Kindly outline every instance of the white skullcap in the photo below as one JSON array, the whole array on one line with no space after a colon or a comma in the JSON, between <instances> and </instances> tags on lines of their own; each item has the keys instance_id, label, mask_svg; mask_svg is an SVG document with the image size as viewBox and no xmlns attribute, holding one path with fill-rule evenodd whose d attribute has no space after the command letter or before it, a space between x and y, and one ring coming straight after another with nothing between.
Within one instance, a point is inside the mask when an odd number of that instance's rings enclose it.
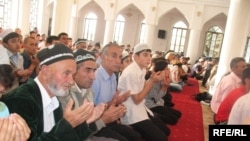
<instances>
[{"instance_id":1,"label":"white skullcap","mask_svg":"<svg viewBox=\"0 0 250 141\"><path fill-rule=\"evenodd\" d=\"M137 53L144 50L150 50L151 52L151 50L147 44L141 43L143 44L138 44L134 47L134 51L132 52Z\"/></svg>"},{"instance_id":2,"label":"white skullcap","mask_svg":"<svg viewBox=\"0 0 250 141\"><path fill-rule=\"evenodd\" d=\"M7 35L12 32L14 31L11 29L6 29L4 30L0 33L0 38L2 38L2 39Z\"/></svg>"},{"instance_id":3,"label":"white skullcap","mask_svg":"<svg viewBox=\"0 0 250 141\"><path fill-rule=\"evenodd\" d=\"M122 58L120 59L123 59L128 56L129 56L129 53L127 51L123 50L122 54Z\"/></svg>"}]
</instances>

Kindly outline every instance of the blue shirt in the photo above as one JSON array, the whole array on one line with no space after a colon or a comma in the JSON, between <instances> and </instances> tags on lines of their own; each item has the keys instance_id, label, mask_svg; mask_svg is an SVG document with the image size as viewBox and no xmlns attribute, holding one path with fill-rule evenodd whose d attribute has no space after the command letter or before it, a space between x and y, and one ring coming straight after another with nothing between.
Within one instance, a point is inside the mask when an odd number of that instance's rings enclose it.
<instances>
[{"instance_id":1,"label":"blue shirt","mask_svg":"<svg viewBox=\"0 0 250 141\"><path fill-rule=\"evenodd\" d=\"M111 101L116 92L117 88L117 84L116 77L115 73L114 73L110 76L107 72L103 67L101 64L100 67L96 70L95 75L96 78L93 83L92 88L94 95L94 104L97 105L102 102L106 103Z\"/></svg>"}]
</instances>

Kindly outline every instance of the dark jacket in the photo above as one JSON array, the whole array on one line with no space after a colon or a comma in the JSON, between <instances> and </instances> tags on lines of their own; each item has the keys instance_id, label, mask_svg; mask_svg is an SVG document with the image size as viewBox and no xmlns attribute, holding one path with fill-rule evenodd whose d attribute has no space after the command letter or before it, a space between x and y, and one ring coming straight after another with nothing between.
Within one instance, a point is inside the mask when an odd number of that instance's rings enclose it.
<instances>
[{"instance_id":1,"label":"dark jacket","mask_svg":"<svg viewBox=\"0 0 250 141\"><path fill-rule=\"evenodd\" d=\"M41 94L39 87L33 79L30 79L27 83L10 92L2 97L2 101L4 101L8 107L11 113L17 113L24 118L28 125L31 130L31 134L29 140L30 141L83 141L91 135L92 131L88 127L86 123L84 123L74 128L63 118L63 113L61 105L54 111L55 125L48 133L43 131L44 126L43 119L43 106Z\"/></svg>"}]
</instances>

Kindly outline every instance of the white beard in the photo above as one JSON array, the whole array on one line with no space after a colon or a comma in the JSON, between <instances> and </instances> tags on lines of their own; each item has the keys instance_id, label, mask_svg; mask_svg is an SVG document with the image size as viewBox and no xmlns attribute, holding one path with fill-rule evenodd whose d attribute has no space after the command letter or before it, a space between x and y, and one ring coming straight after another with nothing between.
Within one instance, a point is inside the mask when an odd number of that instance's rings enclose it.
<instances>
[{"instance_id":1,"label":"white beard","mask_svg":"<svg viewBox=\"0 0 250 141\"><path fill-rule=\"evenodd\" d=\"M62 96L63 97L67 95L69 90L63 90L61 87L60 90L56 84L52 84L54 83L52 81L51 83L47 85L49 90L50 90L50 92L56 96Z\"/></svg>"}]
</instances>

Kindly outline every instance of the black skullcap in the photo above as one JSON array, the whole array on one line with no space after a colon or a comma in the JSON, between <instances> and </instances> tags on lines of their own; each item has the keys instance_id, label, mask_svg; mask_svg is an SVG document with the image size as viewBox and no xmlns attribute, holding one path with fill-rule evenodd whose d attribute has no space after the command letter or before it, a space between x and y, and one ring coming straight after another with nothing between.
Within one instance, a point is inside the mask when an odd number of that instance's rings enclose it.
<instances>
[{"instance_id":1,"label":"black skullcap","mask_svg":"<svg viewBox=\"0 0 250 141\"><path fill-rule=\"evenodd\" d=\"M73 59L74 61L74 58L72 50L66 46L62 44L55 44L43 49L37 53L37 56L40 62L40 66L45 65L49 65L56 62L67 59Z\"/></svg>"},{"instance_id":2,"label":"black skullcap","mask_svg":"<svg viewBox=\"0 0 250 141\"><path fill-rule=\"evenodd\" d=\"M79 49L74 52L74 57L77 64L78 64L85 61L90 60L96 61L95 60L95 56L93 55L94 54L86 50L82 49Z\"/></svg>"}]
</instances>

